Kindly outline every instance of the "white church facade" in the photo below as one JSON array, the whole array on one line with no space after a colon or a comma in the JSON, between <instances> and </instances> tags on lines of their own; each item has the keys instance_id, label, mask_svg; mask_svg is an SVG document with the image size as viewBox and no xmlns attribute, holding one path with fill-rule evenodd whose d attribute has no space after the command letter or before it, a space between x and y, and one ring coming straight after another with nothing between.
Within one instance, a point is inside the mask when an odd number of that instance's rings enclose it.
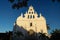
<instances>
[{"instance_id":1,"label":"white church facade","mask_svg":"<svg viewBox=\"0 0 60 40\"><path fill-rule=\"evenodd\" d=\"M36 11L34 10L33 6L30 6L28 10L24 15L24 18L22 13L17 19L14 25L14 32L21 31L25 32L19 28L21 28L21 27L28 31L31 30L32 30L37 33L40 33L38 32L43 33L44 33L48 34L47 30L46 19L42 16L41 12L39 18L38 15ZM17 25L19 26L16 26Z\"/></svg>"}]
</instances>

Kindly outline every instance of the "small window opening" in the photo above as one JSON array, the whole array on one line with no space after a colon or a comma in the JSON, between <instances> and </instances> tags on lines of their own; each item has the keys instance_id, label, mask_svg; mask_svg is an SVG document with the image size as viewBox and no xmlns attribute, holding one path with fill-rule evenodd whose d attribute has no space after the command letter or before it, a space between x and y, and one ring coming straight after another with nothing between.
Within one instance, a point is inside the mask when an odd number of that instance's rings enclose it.
<instances>
[{"instance_id":1,"label":"small window opening","mask_svg":"<svg viewBox=\"0 0 60 40\"><path fill-rule=\"evenodd\" d=\"M34 14L33 17L34 18L35 18Z\"/></svg>"},{"instance_id":2,"label":"small window opening","mask_svg":"<svg viewBox=\"0 0 60 40\"><path fill-rule=\"evenodd\" d=\"M30 9L31 11L33 10L31 9Z\"/></svg>"},{"instance_id":3,"label":"small window opening","mask_svg":"<svg viewBox=\"0 0 60 40\"><path fill-rule=\"evenodd\" d=\"M32 23L30 23L30 26L32 26Z\"/></svg>"},{"instance_id":4,"label":"small window opening","mask_svg":"<svg viewBox=\"0 0 60 40\"><path fill-rule=\"evenodd\" d=\"M28 13L31 14L31 12Z\"/></svg>"},{"instance_id":5,"label":"small window opening","mask_svg":"<svg viewBox=\"0 0 60 40\"><path fill-rule=\"evenodd\" d=\"M32 13L33 15L33 12Z\"/></svg>"},{"instance_id":6,"label":"small window opening","mask_svg":"<svg viewBox=\"0 0 60 40\"><path fill-rule=\"evenodd\" d=\"M29 19L29 14L28 17Z\"/></svg>"}]
</instances>

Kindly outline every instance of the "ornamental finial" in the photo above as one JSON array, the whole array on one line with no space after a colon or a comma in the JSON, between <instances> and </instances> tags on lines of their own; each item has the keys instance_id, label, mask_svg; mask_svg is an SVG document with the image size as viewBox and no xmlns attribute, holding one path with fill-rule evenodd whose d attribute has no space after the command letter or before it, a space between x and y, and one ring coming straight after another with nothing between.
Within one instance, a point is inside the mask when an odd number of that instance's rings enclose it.
<instances>
[{"instance_id":1,"label":"ornamental finial","mask_svg":"<svg viewBox=\"0 0 60 40\"><path fill-rule=\"evenodd\" d=\"M42 16L41 12L40 14L40 18Z\"/></svg>"}]
</instances>

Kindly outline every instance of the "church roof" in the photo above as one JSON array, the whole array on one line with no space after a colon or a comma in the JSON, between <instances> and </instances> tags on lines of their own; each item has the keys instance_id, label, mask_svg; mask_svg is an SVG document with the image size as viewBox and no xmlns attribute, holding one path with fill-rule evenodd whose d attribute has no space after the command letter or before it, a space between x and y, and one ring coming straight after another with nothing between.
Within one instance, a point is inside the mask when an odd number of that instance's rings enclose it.
<instances>
[{"instance_id":1,"label":"church roof","mask_svg":"<svg viewBox=\"0 0 60 40\"><path fill-rule=\"evenodd\" d=\"M24 15L25 16L24 18L22 13L21 12L21 16L18 17L17 20L21 20L25 18L32 17L30 16L34 17L33 16L36 18L43 20L45 20L45 19L40 12L40 17L38 18L38 13L34 11L34 10L33 6L30 6L28 10Z\"/></svg>"}]
</instances>

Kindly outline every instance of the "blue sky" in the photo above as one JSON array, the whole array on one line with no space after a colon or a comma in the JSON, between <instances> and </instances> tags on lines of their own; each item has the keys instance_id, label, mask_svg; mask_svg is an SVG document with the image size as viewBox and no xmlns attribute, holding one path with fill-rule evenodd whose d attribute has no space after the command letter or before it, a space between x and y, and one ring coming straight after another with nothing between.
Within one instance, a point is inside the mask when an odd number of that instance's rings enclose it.
<instances>
[{"instance_id":1,"label":"blue sky","mask_svg":"<svg viewBox=\"0 0 60 40\"><path fill-rule=\"evenodd\" d=\"M12 9L11 7L11 3L8 2L8 0L0 0L0 32L12 31L13 29L13 25L17 18L21 13L22 11L23 14L27 11L29 6L32 5L37 13L40 14L40 11L45 18L46 18L47 24L49 24L50 28L51 28L49 32L51 32L51 30L53 30L57 28L58 29L60 29L60 3L56 2L53 3L51 0L29 0L28 3L28 7L24 7L19 9L20 10Z\"/></svg>"}]
</instances>

